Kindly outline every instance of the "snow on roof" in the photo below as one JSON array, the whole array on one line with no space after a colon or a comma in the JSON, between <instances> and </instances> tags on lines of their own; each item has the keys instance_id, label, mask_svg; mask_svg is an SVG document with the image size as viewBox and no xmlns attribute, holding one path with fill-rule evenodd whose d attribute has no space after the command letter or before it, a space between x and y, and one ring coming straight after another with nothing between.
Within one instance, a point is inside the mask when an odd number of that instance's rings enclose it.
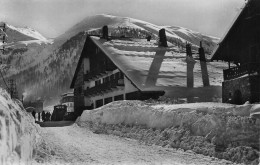
<instances>
[{"instance_id":1,"label":"snow on roof","mask_svg":"<svg viewBox=\"0 0 260 165\"><path fill-rule=\"evenodd\" d=\"M178 47L174 46L173 44L169 43L167 48L163 47L158 47L158 44L153 40L149 42L144 39L131 39L129 38L115 39L108 41L104 39L100 39L99 37L90 36L93 41L115 64L140 90L144 91L159 90L163 90L170 87L186 87L187 85L186 80L187 82L186 72L187 68L186 57L186 53L181 53ZM212 85L220 86L222 81L222 75L223 65L214 63L208 63L208 69L211 86ZM196 61L194 68L194 87L203 87L200 62Z\"/></svg>"}]
</instances>

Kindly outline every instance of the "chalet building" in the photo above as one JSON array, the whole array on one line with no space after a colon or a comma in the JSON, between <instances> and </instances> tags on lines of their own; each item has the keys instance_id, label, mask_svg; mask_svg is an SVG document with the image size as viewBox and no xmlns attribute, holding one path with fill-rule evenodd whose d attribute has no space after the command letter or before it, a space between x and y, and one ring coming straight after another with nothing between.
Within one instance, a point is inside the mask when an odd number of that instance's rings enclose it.
<instances>
[{"instance_id":1,"label":"chalet building","mask_svg":"<svg viewBox=\"0 0 260 165\"><path fill-rule=\"evenodd\" d=\"M80 115L83 110L97 108L112 101L123 100L143 100L151 98L156 99L163 95L180 98L201 98L202 95L205 99L211 98L216 95L220 95L222 79L218 81L219 76L222 78L222 69L217 68L213 65L209 65L207 70L206 62L201 60L203 67L192 57L191 50L188 56L184 50L166 41L165 29L161 29L159 33L159 42L148 37L147 39L137 39L125 37L116 37L108 36L108 28L104 25L103 32L103 36L87 36L71 85L74 90L74 106L76 115ZM204 76L200 73L202 68L204 68L205 73ZM190 49L189 45L186 49ZM210 81L213 85L209 85ZM199 51L203 53L205 51Z\"/></svg>"},{"instance_id":2,"label":"chalet building","mask_svg":"<svg viewBox=\"0 0 260 165\"><path fill-rule=\"evenodd\" d=\"M222 98L223 102L231 102L237 104L242 104L247 101L254 102L260 102L260 36L260 0L249 0L245 5L236 18L220 43L213 53L212 61L220 60L228 62L228 69L224 70L224 81L222 85Z\"/></svg>"},{"instance_id":3,"label":"chalet building","mask_svg":"<svg viewBox=\"0 0 260 165\"><path fill-rule=\"evenodd\" d=\"M65 93L61 95L61 97L60 104L62 105L66 105L67 107L67 113L74 113L74 93L72 92L67 92L69 93Z\"/></svg>"}]
</instances>

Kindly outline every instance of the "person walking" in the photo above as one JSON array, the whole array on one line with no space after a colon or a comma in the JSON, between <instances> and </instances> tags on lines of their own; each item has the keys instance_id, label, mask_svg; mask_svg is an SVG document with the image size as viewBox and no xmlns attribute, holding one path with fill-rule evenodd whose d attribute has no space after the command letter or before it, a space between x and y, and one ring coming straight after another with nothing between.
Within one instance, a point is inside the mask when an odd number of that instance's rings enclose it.
<instances>
[{"instance_id":1,"label":"person walking","mask_svg":"<svg viewBox=\"0 0 260 165\"><path fill-rule=\"evenodd\" d=\"M50 116L51 116L50 112L47 112L46 115L46 121L50 121Z\"/></svg>"},{"instance_id":2,"label":"person walking","mask_svg":"<svg viewBox=\"0 0 260 165\"><path fill-rule=\"evenodd\" d=\"M38 112L38 120L40 123L40 116L41 118L40 112Z\"/></svg>"},{"instance_id":3,"label":"person walking","mask_svg":"<svg viewBox=\"0 0 260 165\"><path fill-rule=\"evenodd\" d=\"M42 111L42 121L45 122L46 120L46 116L45 111Z\"/></svg>"}]
</instances>

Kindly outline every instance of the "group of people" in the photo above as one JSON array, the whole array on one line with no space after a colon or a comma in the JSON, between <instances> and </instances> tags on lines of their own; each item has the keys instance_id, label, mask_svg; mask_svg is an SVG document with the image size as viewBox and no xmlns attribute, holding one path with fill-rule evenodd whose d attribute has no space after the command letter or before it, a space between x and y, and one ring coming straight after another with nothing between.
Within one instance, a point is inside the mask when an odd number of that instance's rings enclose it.
<instances>
[{"instance_id":1,"label":"group of people","mask_svg":"<svg viewBox=\"0 0 260 165\"><path fill-rule=\"evenodd\" d=\"M45 113L45 111L41 111L43 112L38 112L38 121L43 121L43 122L47 121L51 121L51 113L49 112ZM32 111L32 115L35 119L36 121L36 112L34 111Z\"/></svg>"}]
</instances>

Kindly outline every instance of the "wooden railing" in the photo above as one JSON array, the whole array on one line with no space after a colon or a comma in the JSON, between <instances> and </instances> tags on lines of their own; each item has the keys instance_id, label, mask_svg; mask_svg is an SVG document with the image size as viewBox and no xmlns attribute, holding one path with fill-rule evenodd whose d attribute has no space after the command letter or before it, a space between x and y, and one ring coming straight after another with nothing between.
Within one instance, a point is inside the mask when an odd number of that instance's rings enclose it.
<instances>
[{"instance_id":1,"label":"wooden railing","mask_svg":"<svg viewBox=\"0 0 260 165\"><path fill-rule=\"evenodd\" d=\"M101 76L107 72L105 70L101 70L98 72L90 72L86 74L84 74L84 81L88 81L94 78L97 78Z\"/></svg>"},{"instance_id":2,"label":"wooden railing","mask_svg":"<svg viewBox=\"0 0 260 165\"><path fill-rule=\"evenodd\" d=\"M224 80L229 80L243 76L248 74L249 75L256 74L260 74L260 63L246 63L248 64L244 64L240 66L239 66L224 70L223 72L224 74Z\"/></svg>"},{"instance_id":3,"label":"wooden railing","mask_svg":"<svg viewBox=\"0 0 260 165\"><path fill-rule=\"evenodd\" d=\"M110 90L117 88L119 86L124 86L124 85L121 81L121 79L115 79L111 80L107 82L105 82L99 85L97 85L93 87L86 90L85 91L85 96L94 95L96 95L100 93L104 93L109 91Z\"/></svg>"}]
</instances>

